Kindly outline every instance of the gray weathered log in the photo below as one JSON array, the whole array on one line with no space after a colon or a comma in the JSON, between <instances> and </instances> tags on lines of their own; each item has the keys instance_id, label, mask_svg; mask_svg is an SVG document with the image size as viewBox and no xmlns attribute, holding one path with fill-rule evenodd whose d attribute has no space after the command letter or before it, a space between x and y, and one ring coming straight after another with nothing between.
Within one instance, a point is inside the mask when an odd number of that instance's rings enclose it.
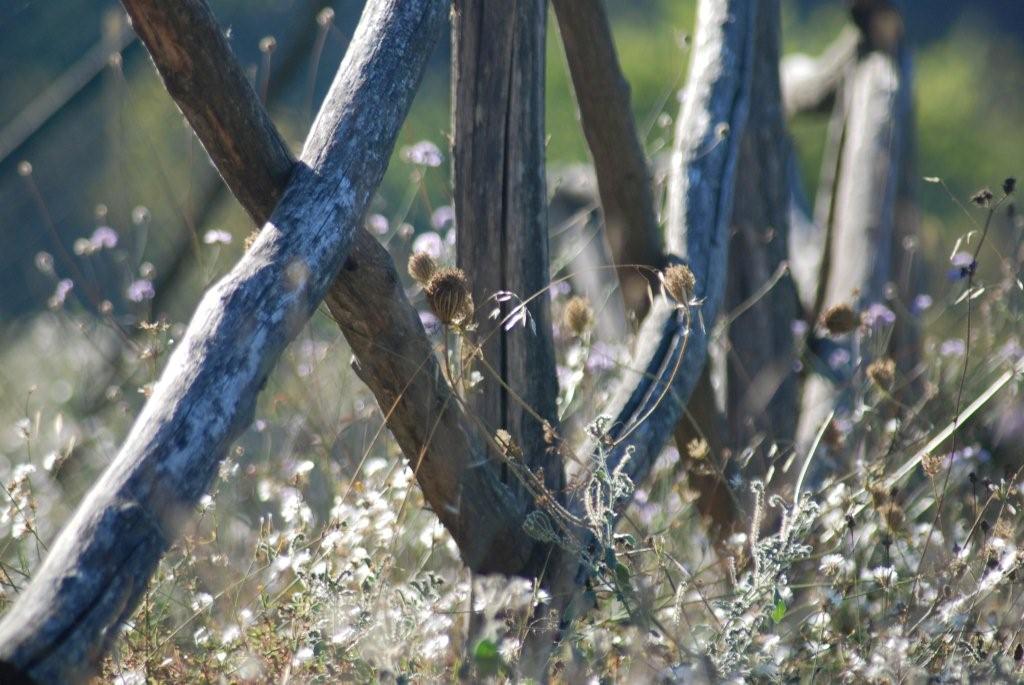
<instances>
[{"instance_id":1,"label":"gray weathered log","mask_svg":"<svg viewBox=\"0 0 1024 685\"><path fill-rule=\"evenodd\" d=\"M349 250L355 230L386 167L396 137L417 88L429 54L444 26L448 8L444 0L381 0L370 2L280 203L251 250L205 297L114 462L87 496L69 524L58 537L41 567L0 624L0 661L39 683L83 682L96 672L120 625L134 609L160 559L210 483L229 444L250 422L258 393L279 355L319 304ZM191 63L189 54L178 53L179 65Z\"/></svg>"},{"instance_id":2,"label":"gray weathered log","mask_svg":"<svg viewBox=\"0 0 1024 685\"><path fill-rule=\"evenodd\" d=\"M832 106L837 92L845 76L856 59L861 39L860 33L855 27L851 26L843 30L833 43L818 58L800 54L785 55L780 64L782 97L787 115L793 115L810 112L825 112Z\"/></svg>"},{"instance_id":3,"label":"gray weathered log","mask_svg":"<svg viewBox=\"0 0 1024 685\"><path fill-rule=\"evenodd\" d=\"M630 88L620 66L603 0L552 0L558 22L580 112L582 128L594 162L607 238L617 264L650 266L656 269L664 264L663 246L658 222L651 174L630 103ZM640 314L647 309L647 283L657 284L652 272L627 267L619 269L619 280L627 306Z\"/></svg>"},{"instance_id":4,"label":"gray weathered log","mask_svg":"<svg viewBox=\"0 0 1024 685\"><path fill-rule=\"evenodd\" d=\"M521 448L530 469L543 468L547 487L558 493L564 483L562 462L545 437L545 428L535 415L556 426L557 383L549 298L543 292L549 285L544 111L546 0L491 2L484 0L455 0L452 31L452 130L453 190L459 266L467 272L476 306L476 341L486 362L502 377L483 371L483 379L466 400L470 409L490 430L507 429ZM505 329L488 316L497 304L490 298L499 291L510 291L522 299L534 297L527 306L533 323ZM501 304L502 317L509 314L517 301Z\"/></svg>"},{"instance_id":5,"label":"gray weathered log","mask_svg":"<svg viewBox=\"0 0 1024 685\"><path fill-rule=\"evenodd\" d=\"M530 573L528 559L541 553L519 527L525 509L498 477L498 469L486 462L486 443L445 382L415 308L408 301L391 257L375 238L360 227L353 232L351 252L327 296L328 308L353 350L356 371L374 393L387 423L413 469L426 498L453 535L468 566L478 572ZM217 61L234 58L220 51L204 52L204 46L194 44L189 21L161 23L162 40L146 45L155 55L164 50L189 53L202 70L216 70L220 77L209 93L188 92L180 97L199 98L221 97L256 104L245 109L189 103L181 106L230 187L270 187L271 194L238 198L260 225L265 221L285 186L273 175L274 168L293 163L279 135L240 69L218 69ZM243 164L229 152L239 138L264 150L250 155L273 159L267 167ZM125 0L138 17L137 24L150 16L135 8L155 0ZM162 56L154 59L159 69L172 69L176 63ZM166 81L182 78L174 72L162 73ZM207 26L199 35L219 32ZM208 22L214 21L208 12L202 12ZM183 16L201 14L197 9Z\"/></svg>"},{"instance_id":6,"label":"gray weathered log","mask_svg":"<svg viewBox=\"0 0 1024 685\"><path fill-rule=\"evenodd\" d=\"M709 333L724 295L729 223L731 219L736 165L748 113L753 69L753 46L757 5L746 0L701 0L698 5L697 24L690 73L677 123L670 177L667 234L669 260L688 264L696 277L696 298L701 302L689 320L677 305L659 296L641 327L630 370L616 386L607 414L613 417L608 436L617 443L606 456L611 468L619 465L629 448L633 452L623 469L635 483L645 478L679 421L691 393L705 364ZM548 583L553 598L543 617L549 625L531 635L523 650L523 672L541 674L554 644L572 619L585 609L582 589L588 570L573 555L564 553L554 563ZM581 512L581 504L576 500L569 505ZM593 539L584 538L584 549Z\"/></svg>"},{"instance_id":7,"label":"gray weathered log","mask_svg":"<svg viewBox=\"0 0 1024 685\"><path fill-rule=\"evenodd\" d=\"M842 86L833 125L841 129L834 173L826 167L823 174L829 186L821 191L816 215L828 230L820 295L821 308L847 302L861 308L887 300L887 287L894 277L894 253L896 239L897 203L910 132L911 96L909 57L903 45L876 45L865 35L862 53ZM824 418L835 406L849 404L856 350L851 350L851 360L838 369L839 384L826 376L836 377L836 370L827 359L814 359L813 364L827 373L809 376L805 385L797 437L798 446L808 447ZM890 17L893 10L881 3Z\"/></svg>"}]
</instances>

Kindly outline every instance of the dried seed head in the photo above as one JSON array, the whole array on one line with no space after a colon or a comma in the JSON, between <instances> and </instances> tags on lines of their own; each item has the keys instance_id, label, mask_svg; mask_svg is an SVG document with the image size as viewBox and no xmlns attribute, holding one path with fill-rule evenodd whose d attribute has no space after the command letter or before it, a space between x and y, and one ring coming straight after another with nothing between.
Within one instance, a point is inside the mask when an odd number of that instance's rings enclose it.
<instances>
[{"instance_id":1,"label":"dried seed head","mask_svg":"<svg viewBox=\"0 0 1024 685\"><path fill-rule=\"evenodd\" d=\"M260 231L257 229L249 233L246 237L244 241L244 250L247 251L252 247L258 237L259 237Z\"/></svg>"},{"instance_id":2,"label":"dried seed head","mask_svg":"<svg viewBox=\"0 0 1024 685\"><path fill-rule=\"evenodd\" d=\"M1016 179L1012 177L1009 177L1004 180L1002 188L1005 194L1009 195L1013 193L1016 187Z\"/></svg>"},{"instance_id":3,"label":"dried seed head","mask_svg":"<svg viewBox=\"0 0 1024 685\"><path fill-rule=\"evenodd\" d=\"M921 463L922 469L929 478L933 478L941 472L943 467L943 457L929 453L922 456Z\"/></svg>"},{"instance_id":4,"label":"dried seed head","mask_svg":"<svg viewBox=\"0 0 1024 685\"><path fill-rule=\"evenodd\" d=\"M325 27L333 22L335 15L334 10L329 7L324 7L317 15L316 19L319 26Z\"/></svg>"},{"instance_id":5,"label":"dried seed head","mask_svg":"<svg viewBox=\"0 0 1024 685\"><path fill-rule=\"evenodd\" d=\"M905 513L899 505L891 501L882 505L879 509L879 513L886 527L893 533L899 532L902 528L905 521Z\"/></svg>"},{"instance_id":6,"label":"dried seed head","mask_svg":"<svg viewBox=\"0 0 1024 685\"><path fill-rule=\"evenodd\" d=\"M267 54L271 53L275 50L277 45L276 40L273 36L266 36L259 41L259 49L261 53Z\"/></svg>"},{"instance_id":7,"label":"dried seed head","mask_svg":"<svg viewBox=\"0 0 1024 685\"><path fill-rule=\"evenodd\" d=\"M688 442L686 446L687 452L690 458L697 461L705 459L710 454L710 448L707 440L700 438L694 438Z\"/></svg>"},{"instance_id":8,"label":"dried seed head","mask_svg":"<svg viewBox=\"0 0 1024 685\"><path fill-rule=\"evenodd\" d=\"M589 302L585 297L579 296L574 296L567 303L563 315L564 326L575 336L580 337L590 330L594 321L594 314Z\"/></svg>"},{"instance_id":9,"label":"dried seed head","mask_svg":"<svg viewBox=\"0 0 1024 685\"><path fill-rule=\"evenodd\" d=\"M473 313L473 303L465 273L459 268L446 267L438 270L432 275L425 287L425 292L431 309L441 322L447 325L460 325L468 321Z\"/></svg>"},{"instance_id":10,"label":"dried seed head","mask_svg":"<svg viewBox=\"0 0 1024 685\"><path fill-rule=\"evenodd\" d=\"M515 442L509 432L504 429L498 429L495 433L495 440L505 456L517 458L522 458L522 451Z\"/></svg>"},{"instance_id":11,"label":"dried seed head","mask_svg":"<svg viewBox=\"0 0 1024 685\"><path fill-rule=\"evenodd\" d=\"M868 366L867 373L870 380L882 389L888 390L892 385L895 379L895 375L896 367L893 359L886 357L874 361Z\"/></svg>"},{"instance_id":12,"label":"dried seed head","mask_svg":"<svg viewBox=\"0 0 1024 685\"><path fill-rule=\"evenodd\" d=\"M661 281L666 292L675 300L681 304L687 303L692 296L696 285L696 280L692 271L686 265L672 265L665 270L661 275Z\"/></svg>"},{"instance_id":13,"label":"dried seed head","mask_svg":"<svg viewBox=\"0 0 1024 685\"><path fill-rule=\"evenodd\" d=\"M971 202L980 207L988 207L994 196L991 190L987 187L979 190L971 197Z\"/></svg>"},{"instance_id":14,"label":"dried seed head","mask_svg":"<svg viewBox=\"0 0 1024 685\"><path fill-rule=\"evenodd\" d=\"M842 335L850 332L856 329L860 322L860 318L852 307L847 304L838 304L830 307L826 310L822 316L822 323L826 330L832 335Z\"/></svg>"},{"instance_id":15,"label":"dried seed head","mask_svg":"<svg viewBox=\"0 0 1024 685\"><path fill-rule=\"evenodd\" d=\"M408 272L412 278L420 284L425 286L437 270L437 265L432 256L425 252L415 252L409 258L407 266Z\"/></svg>"}]
</instances>

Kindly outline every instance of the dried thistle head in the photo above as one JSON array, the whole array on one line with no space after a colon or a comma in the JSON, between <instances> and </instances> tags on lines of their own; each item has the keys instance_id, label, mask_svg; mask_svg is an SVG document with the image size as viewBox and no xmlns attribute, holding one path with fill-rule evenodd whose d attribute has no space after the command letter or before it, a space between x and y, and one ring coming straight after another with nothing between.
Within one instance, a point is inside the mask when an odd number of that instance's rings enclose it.
<instances>
[{"instance_id":1,"label":"dried thistle head","mask_svg":"<svg viewBox=\"0 0 1024 685\"><path fill-rule=\"evenodd\" d=\"M460 325L466 322L473 316L473 301L469 289L468 280L464 272L460 268L445 267L439 269L431 276L424 289L431 309L441 322L447 325Z\"/></svg>"},{"instance_id":2,"label":"dried thistle head","mask_svg":"<svg viewBox=\"0 0 1024 685\"><path fill-rule=\"evenodd\" d=\"M594 322L594 313L586 297L578 296L574 296L566 304L563 314L563 321L566 328L576 337L581 337L590 330Z\"/></svg>"},{"instance_id":3,"label":"dried thistle head","mask_svg":"<svg viewBox=\"0 0 1024 685\"><path fill-rule=\"evenodd\" d=\"M245 252L249 250L256 241L260 232L258 228L249 233L246 237L243 244Z\"/></svg>"},{"instance_id":4,"label":"dried thistle head","mask_svg":"<svg viewBox=\"0 0 1024 685\"><path fill-rule=\"evenodd\" d=\"M922 469L929 478L933 478L941 472L943 467L943 457L929 453L922 456L921 463Z\"/></svg>"},{"instance_id":5,"label":"dried thistle head","mask_svg":"<svg viewBox=\"0 0 1024 685\"><path fill-rule=\"evenodd\" d=\"M686 304L694 293L696 282L693 272L687 266L678 264L668 267L659 275L664 289L672 299L681 304Z\"/></svg>"},{"instance_id":6,"label":"dried thistle head","mask_svg":"<svg viewBox=\"0 0 1024 685\"><path fill-rule=\"evenodd\" d=\"M990 204L994 196L992 192L989 188L985 187L975 192L970 199L972 203L980 207L988 207Z\"/></svg>"},{"instance_id":7,"label":"dried thistle head","mask_svg":"<svg viewBox=\"0 0 1024 685\"><path fill-rule=\"evenodd\" d=\"M891 388L895 380L896 365L893 359L886 357L877 359L870 364L867 369L867 375L870 380L879 387L885 390Z\"/></svg>"},{"instance_id":8,"label":"dried thistle head","mask_svg":"<svg viewBox=\"0 0 1024 685\"><path fill-rule=\"evenodd\" d=\"M891 532L896 533L902 529L906 518L904 511L897 503L890 501L881 505L878 510L884 524Z\"/></svg>"},{"instance_id":9,"label":"dried thistle head","mask_svg":"<svg viewBox=\"0 0 1024 685\"><path fill-rule=\"evenodd\" d=\"M504 455L509 457L518 458L522 458L522 451L516 443L509 432L504 429L498 429L495 433L495 441L501 449Z\"/></svg>"},{"instance_id":10,"label":"dried thistle head","mask_svg":"<svg viewBox=\"0 0 1024 685\"><path fill-rule=\"evenodd\" d=\"M686 447L688 455L691 459L699 461L704 459L710 454L710 448L707 440L700 438L694 438L687 443Z\"/></svg>"},{"instance_id":11,"label":"dried thistle head","mask_svg":"<svg viewBox=\"0 0 1024 685\"><path fill-rule=\"evenodd\" d=\"M425 286L430 280L438 268L436 263L432 256L425 252L414 252L409 258L407 266L408 272L413 279L421 285Z\"/></svg>"},{"instance_id":12,"label":"dried thistle head","mask_svg":"<svg viewBox=\"0 0 1024 685\"><path fill-rule=\"evenodd\" d=\"M848 304L843 303L831 306L823 313L821 321L826 330L832 335L842 335L851 332L857 328L860 323L860 318L855 310Z\"/></svg>"}]
</instances>

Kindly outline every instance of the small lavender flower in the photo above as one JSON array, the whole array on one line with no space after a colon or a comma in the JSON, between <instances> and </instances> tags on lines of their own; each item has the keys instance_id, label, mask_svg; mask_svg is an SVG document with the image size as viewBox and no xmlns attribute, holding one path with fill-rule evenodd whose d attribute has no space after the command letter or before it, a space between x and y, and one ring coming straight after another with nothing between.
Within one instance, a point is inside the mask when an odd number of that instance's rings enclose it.
<instances>
[{"instance_id":1,"label":"small lavender flower","mask_svg":"<svg viewBox=\"0 0 1024 685\"><path fill-rule=\"evenodd\" d=\"M864 313L863 318L864 323L870 327L876 327L882 325L891 325L895 323L896 317L895 313L884 304L876 302L870 305Z\"/></svg>"},{"instance_id":2,"label":"small lavender flower","mask_svg":"<svg viewBox=\"0 0 1024 685\"><path fill-rule=\"evenodd\" d=\"M831 369L838 370L847 365L851 359L851 354L846 348L837 348L829 355L828 362Z\"/></svg>"},{"instance_id":3,"label":"small lavender flower","mask_svg":"<svg viewBox=\"0 0 1024 685\"><path fill-rule=\"evenodd\" d=\"M454 223L455 217L453 208L449 205L442 205L433 211L430 221L433 228L439 230L452 223Z\"/></svg>"},{"instance_id":4,"label":"small lavender flower","mask_svg":"<svg viewBox=\"0 0 1024 685\"><path fill-rule=\"evenodd\" d=\"M117 246L118 242L118 234L114 229L108 226L101 226L95 229L89 241L94 250L111 249Z\"/></svg>"},{"instance_id":5,"label":"small lavender flower","mask_svg":"<svg viewBox=\"0 0 1024 685\"><path fill-rule=\"evenodd\" d=\"M971 276L976 272L977 264L972 254L964 251L959 251L952 256L950 261L954 268L950 269L947 273L948 278L952 281L961 280Z\"/></svg>"},{"instance_id":6,"label":"small lavender flower","mask_svg":"<svg viewBox=\"0 0 1024 685\"><path fill-rule=\"evenodd\" d=\"M432 312L426 311L419 311L419 315L421 323L428 334L437 334L441 329L441 322Z\"/></svg>"},{"instance_id":7,"label":"small lavender flower","mask_svg":"<svg viewBox=\"0 0 1024 685\"><path fill-rule=\"evenodd\" d=\"M141 302L145 300L152 299L155 295L155 290L151 281L144 279L137 279L130 284L126 292L127 298L133 302Z\"/></svg>"},{"instance_id":8,"label":"small lavender flower","mask_svg":"<svg viewBox=\"0 0 1024 685\"><path fill-rule=\"evenodd\" d=\"M607 371L615 368L615 357L616 351L609 345L601 341L596 341L592 346L586 362L586 367L588 371Z\"/></svg>"},{"instance_id":9,"label":"small lavender flower","mask_svg":"<svg viewBox=\"0 0 1024 685\"><path fill-rule=\"evenodd\" d=\"M48 304L50 307L55 309L63 305L69 292L73 289L74 285L72 280L66 278L59 281L52 296L48 299Z\"/></svg>"},{"instance_id":10,"label":"small lavender flower","mask_svg":"<svg viewBox=\"0 0 1024 685\"><path fill-rule=\"evenodd\" d=\"M443 156L439 148L433 142L424 140L407 147L401 151L401 156L404 161L415 165L435 168L440 166L443 162Z\"/></svg>"},{"instance_id":11,"label":"small lavender flower","mask_svg":"<svg viewBox=\"0 0 1024 685\"><path fill-rule=\"evenodd\" d=\"M912 310L914 314L919 314L930 308L933 303L933 298L927 294L918 294L914 299L912 305Z\"/></svg>"},{"instance_id":12,"label":"small lavender flower","mask_svg":"<svg viewBox=\"0 0 1024 685\"><path fill-rule=\"evenodd\" d=\"M964 356L966 349L966 345L963 339L955 338L944 340L939 346L939 355L946 357L953 357Z\"/></svg>"},{"instance_id":13,"label":"small lavender flower","mask_svg":"<svg viewBox=\"0 0 1024 685\"><path fill-rule=\"evenodd\" d=\"M441 259L443 252L443 242L440 235L433 231L427 231L417 236L413 242L411 250L415 253L420 252L425 253L436 260Z\"/></svg>"},{"instance_id":14,"label":"small lavender flower","mask_svg":"<svg viewBox=\"0 0 1024 685\"><path fill-rule=\"evenodd\" d=\"M372 231L378 235L386 235L389 229L389 223L387 218L380 214L372 214L367 219L367 225L370 229Z\"/></svg>"},{"instance_id":15,"label":"small lavender flower","mask_svg":"<svg viewBox=\"0 0 1024 685\"><path fill-rule=\"evenodd\" d=\"M791 331L794 337L802 337L809 331L809 325L804 319L793 319L790 325Z\"/></svg>"}]
</instances>

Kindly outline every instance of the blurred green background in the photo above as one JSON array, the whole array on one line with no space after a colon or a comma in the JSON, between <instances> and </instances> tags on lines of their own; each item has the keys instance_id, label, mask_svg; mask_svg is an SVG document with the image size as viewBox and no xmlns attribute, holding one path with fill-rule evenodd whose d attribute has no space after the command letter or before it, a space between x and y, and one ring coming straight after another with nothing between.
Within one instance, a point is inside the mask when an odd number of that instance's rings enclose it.
<instances>
[{"instance_id":1,"label":"blurred green background","mask_svg":"<svg viewBox=\"0 0 1024 685\"><path fill-rule=\"evenodd\" d=\"M106 0L9 0L0 4L0 223L5 248L0 253L0 322L10 323L45 308L59 278L85 278L95 291L67 305L88 307L109 299L115 316L139 314L124 295L133 278L150 275L158 286L158 306L176 320L186 319L201 289L240 253L244 237L252 230L245 215L221 187L203 152L162 87L139 42L128 42L119 61L106 58L118 45L120 7ZM1024 156L1024 2L919 0L902 4L915 61L919 176L941 176L959 198L1020 171ZM315 20L324 0L214 0L211 4L258 88L265 91L276 122L296 151L341 58L363 4L354 0L337 0L331 25L322 29ZM694 4L691 0L634 0L608 2L622 63L632 84L636 116L652 155L670 143L664 113L675 115L676 92L683 82L688 56L681 40L692 28ZM553 18L549 30L548 156L551 167L588 159ZM441 44L397 147L428 138L445 150L448 124L448 44ZM430 206L447 202L447 167L428 171L424 179L431 202L410 199L410 166L395 158L373 209L389 217L405 217L419 230L428 226ZM784 2L785 50L818 54L836 35L846 19L841 1ZM938 186L921 184L918 191L925 218L923 241L928 254L941 260L967 227L958 208ZM807 192L813 192L827 117L807 116L792 123ZM75 256L75 241L89 238L100 224L114 228L125 251ZM228 231L233 243L212 249L200 240L209 229ZM36 262L40 250L53 254L55 271L47 275ZM258 46L264 36L275 36L276 48L268 57Z\"/></svg>"}]
</instances>

